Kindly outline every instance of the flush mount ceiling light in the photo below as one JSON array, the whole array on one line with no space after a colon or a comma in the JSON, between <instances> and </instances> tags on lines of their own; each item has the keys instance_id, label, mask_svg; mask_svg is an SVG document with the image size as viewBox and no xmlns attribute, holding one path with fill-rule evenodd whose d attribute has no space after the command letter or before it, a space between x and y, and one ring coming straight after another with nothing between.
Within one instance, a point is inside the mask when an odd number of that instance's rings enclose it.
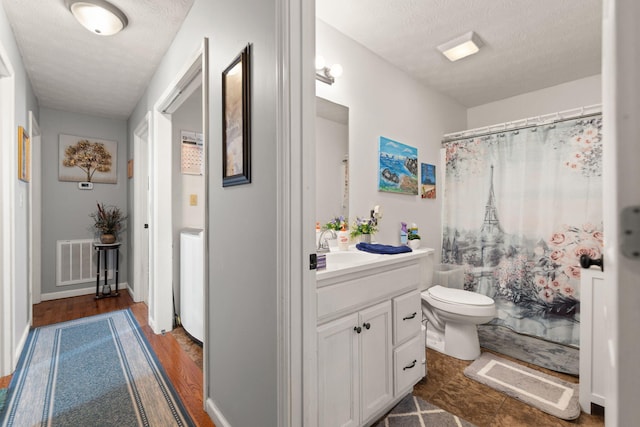
<instances>
[{"instance_id":1,"label":"flush mount ceiling light","mask_svg":"<svg viewBox=\"0 0 640 427\"><path fill-rule=\"evenodd\" d=\"M445 43L440 45L436 48L452 62L477 53L483 44L480 38L472 31Z\"/></svg>"},{"instance_id":2,"label":"flush mount ceiling light","mask_svg":"<svg viewBox=\"0 0 640 427\"><path fill-rule=\"evenodd\" d=\"M315 60L316 79L325 83L331 85L335 82L335 78L340 77L343 72L343 67L339 64L334 64L330 67L326 66L324 58L321 56L317 56Z\"/></svg>"},{"instance_id":3,"label":"flush mount ceiling light","mask_svg":"<svg viewBox=\"0 0 640 427\"><path fill-rule=\"evenodd\" d=\"M76 19L87 29L95 34L107 36L116 34L127 26L128 20L125 14L115 6L103 0L65 0L67 6Z\"/></svg>"}]
</instances>

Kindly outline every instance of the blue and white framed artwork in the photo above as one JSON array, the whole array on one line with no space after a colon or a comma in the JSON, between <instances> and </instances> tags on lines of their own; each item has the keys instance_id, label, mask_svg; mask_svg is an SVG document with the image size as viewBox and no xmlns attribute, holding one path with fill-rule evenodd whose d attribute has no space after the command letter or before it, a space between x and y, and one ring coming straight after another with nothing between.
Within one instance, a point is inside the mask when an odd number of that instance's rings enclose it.
<instances>
[{"instance_id":1,"label":"blue and white framed artwork","mask_svg":"<svg viewBox=\"0 0 640 427\"><path fill-rule=\"evenodd\" d=\"M422 187L421 196L422 198L435 199L436 197L436 166L431 164L421 163L421 189Z\"/></svg>"},{"instance_id":2,"label":"blue and white framed artwork","mask_svg":"<svg viewBox=\"0 0 640 427\"><path fill-rule=\"evenodd\" d=\"M418 195L418 152L417 148L380 136L379 145L379 191L391 192L396 193L414 195Z\"/></svg>"}]
</instances>

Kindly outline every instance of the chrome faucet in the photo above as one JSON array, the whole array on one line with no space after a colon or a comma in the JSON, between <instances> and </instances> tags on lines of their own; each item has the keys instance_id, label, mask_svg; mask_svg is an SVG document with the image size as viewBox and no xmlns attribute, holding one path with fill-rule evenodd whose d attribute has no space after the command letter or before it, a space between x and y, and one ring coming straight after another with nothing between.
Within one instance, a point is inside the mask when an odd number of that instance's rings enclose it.
<instances>
[{"instance_id":1,"label":"chrome faucet","mask_svg":"<svg viewBox=\"0 0 640 427\"><path fill-rule=\"evenodd\" d=\"M327 232L330 232L330 238L336 240L337 236L334 230L330 229L327 229L322 231L319 237L318 242L317 253L325 253L330 252L329 244L327 240L328 239L324 237Z\"/></svg>"}]
</instances>

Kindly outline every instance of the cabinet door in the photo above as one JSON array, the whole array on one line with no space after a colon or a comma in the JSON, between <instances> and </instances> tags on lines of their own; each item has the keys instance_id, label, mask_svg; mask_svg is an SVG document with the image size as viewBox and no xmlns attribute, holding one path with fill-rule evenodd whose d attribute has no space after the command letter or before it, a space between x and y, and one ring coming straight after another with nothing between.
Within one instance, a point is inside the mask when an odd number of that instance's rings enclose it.
<instances>
[{"instance_id":1,"label":"cabinet door","mask_svg":"<svg viewBox=\"0 0 640 427\"><path fill-rule=\"evenodd\" d=\"M362 330L360 335L361 389L362 420L366 421L392 400L392 347L391 324L391 301L386 301L359 312Z\"/></svg>"},{"instance_id":2,"label":"cabinet door","mask_svg":"<svg viewBox=\"0 0 640 427\"><path fill-rule=\"evenodd\" d=\"M358 314L354 313L318 327L318 423L319 427L355 426L359 425L359 335L354 328L360 327Z\"/></svg>"}]
</instances>

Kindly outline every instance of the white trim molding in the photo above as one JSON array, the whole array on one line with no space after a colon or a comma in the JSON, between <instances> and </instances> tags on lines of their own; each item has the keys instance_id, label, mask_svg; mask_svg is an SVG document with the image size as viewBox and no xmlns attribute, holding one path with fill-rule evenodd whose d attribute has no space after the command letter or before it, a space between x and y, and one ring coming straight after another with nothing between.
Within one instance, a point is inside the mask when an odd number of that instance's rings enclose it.
<instances>
[{"instance_id":1,"label":"white trim molding","mask_svg":"<svg viewBox=\"0 0 640 427\"><path fill-rule=\"evenodd\" d=\"M315 74L313 67L315 46L315 3L301 0L278 0L277 5L276 25L277 33L277 119L276 126L278 174L277 181L277 245L278 361L278 426L314 426L317 419L316 348L315 271L309 270L309 255L315 252L313 237L307 230L313 229L315 213Z\"/></svg>"},{"instance_id":2,"label":"white trim molding","mask_svg":"<svg viewBox=\"0 0 640 427\"><path fill-rule=\"evenodd\" d=\"M14 314L15 304L14 297L15 279L15 189L17 184L16 171L16 147L15 140L16 136L15 125L15 73L4 48L0 42L0 62L2 66L0 81L0 134L0 140L4 142L0 146L0 196L1 201L0 216L0 376L9 375L13 370L17 361L13 356L14 330Z\"/></svg>"},{"instance_id":3,"label":"white trim molding","mask_svg":"<svg viewBox=\"0 0 640 427\"><path fill-rule=\"evenodd\" d=\"M91 286L75 289L56 292L45 293L41 295L41 301L47 301L73 297L92 294L95 294L96 290L95 281ZM128 282L120 282L118 286L118 292L128 291L133 296L133 290L129 286ZM111 288L115 291L114 283L111 283ZM101 281L100 288L102 285Z\"/></svg>"}]
</instances>

